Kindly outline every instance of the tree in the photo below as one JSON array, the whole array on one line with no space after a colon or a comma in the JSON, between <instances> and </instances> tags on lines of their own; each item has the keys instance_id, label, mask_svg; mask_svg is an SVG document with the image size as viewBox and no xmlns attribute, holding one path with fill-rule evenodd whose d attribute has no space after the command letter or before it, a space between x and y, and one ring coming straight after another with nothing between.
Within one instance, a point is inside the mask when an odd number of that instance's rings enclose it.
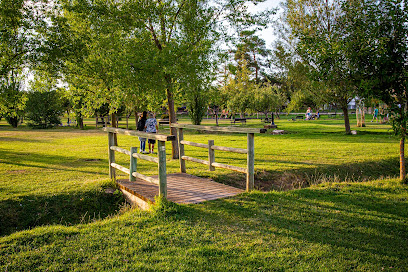
<instances>
[{"instance_id":1,"label":"tree","mask_svg":"<svg viewBox=\"0 0 408 272\"><path fill-rule=\"evenodd\" d=\"M56 126L61 124L60 117L64 110L61 97L61 93L55 88L55 83L51 80L45 79L41 77L37 77L33 82L32 80L30 88L32 90L27 94L28 98L26 105L26 118L30 127L37 128L48 128Z\"/></svg>"},{"instance_id":2,"label":"tree","mask_svg":"<svg viewBox=\"0 0 408 272\"><path fill-rule=\"evenodd\" d=\"M223 91L228 98L226 104L229 111L234 114L239 113L241 114L247 112L251 109L251 103L256 85L250 78L250 72L248 68L245 59L241 63L241 67L237 71L235 78L230 77L228 81L227 85L224 86Z\"/></svg>"},{"instance_id":3,"label":"tree","mask_svg":"<svg viewBox=\"0 0 408 272\"><path fill-rule=\"evenodd\" d=\"M284 105L286 101L286 96L282 94L282 93L277 86L273 86L269 83L263 83L259 84L256 84L254 91L252 106L252 109L257 112L262 112L265 114L265 118L267 118L268 113L276 111ZM272 120L271 124L274 125Z\"/></svg>"},{"instance_id":4,"label":"tree","mask_svg":"<svg viewBox=\"0 0 408 272\"><path fill-rule=\"evenodd\" d=\"M310 68L309 76L315 81L324 83L328 101L332 101L342 109L344 117L346 134L351 134L348 112L348 104L356 94L358 85L356 79L355 70L351 69L349 55L347 51L346 36L342 22L342 11L340 3L336 1L322 0L287 0L285 4L284 20L290 28L292 37L296 40L296 52L299 56Z\"/></svg>"},{"instance_id":5,"label":"tree","mask_svg":"<svg viewBox=\"0 0 408 272\"><path fill-rule=\"evenodd\" d=\"M194 90L190 90L188 93L188 98L186 102L189 115L194 125L200 125L203 118L207 110L207 106L208 102L207 103L208 94L206 90L201 87L201 89L198 85Z\"/></svg>"},{"instance_id":6,"label":"tree","mask_svg":"<svg viewBox=\"0 0 408 272\"><path fill-rule=\"evenodd\" d=\"M377 1L371 0L354 0L352 1L344 1L342 6L345 12L344 21L344 27L347 32L347 48L351 59L351 63L360 80L362 97L372 97L378 99L387 104L388 109L391 113L391 120L394 132L400 139L400 180L406 180L405 155L405 140L407 136L408 106L407 88L408 84L408 9L406 1L402 0Z\"/></svg>"},{"instance_id":7,"label":"tree","mask_svg":"<svg viewBox=\"0 0 408 272\"><path fill-rule=\"evenodd\" d=\"M235 52L235 59L238 63L243 59L245 59L249 68L255 70L255 81L258 82L259 80L259 74L263 66L268 65L262 59L266 58L271 52L266 48L264 40L255 35L255 30L247 30L240 32L240 37L238 45L237 43L237 48Z\"/></svg>"},{"instance_id":8,"label":"tree","mask_svg":"<svg viewBox=\"0 0 408 272\"><path fill-rule=\"evenodd\" d=\"M10 76L7 78L3 78L0 82L0 115L4 116L6 120L12 127L16 128L18 125L22 116L24 115L24 111L25 105L27 98L26 93L22 89L21 79L14 75L14 73L10 73Z\"/></svg>"}]
</instances>

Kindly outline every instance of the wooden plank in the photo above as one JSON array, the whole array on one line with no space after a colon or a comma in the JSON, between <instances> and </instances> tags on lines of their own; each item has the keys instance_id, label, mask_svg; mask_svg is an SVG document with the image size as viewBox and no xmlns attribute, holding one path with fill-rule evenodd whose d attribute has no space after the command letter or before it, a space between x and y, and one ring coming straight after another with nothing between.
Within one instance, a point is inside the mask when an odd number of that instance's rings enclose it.
<instances>
[{"instance_id":1,"label":"wooden plank","mask_svg":"<svg viewBox=\"0 0 408 272\"><path fill-rule=\"evenodd\" d=\"M130 174L130 170L127 168L115 163L111 163L111 166L123 172L128 174L128 175Z\"/></svg>"},{"instance_id":2,"label":"wooden plank","mask_svg":"<svg viewBox=\"0 0 408 272\"><path fill-rule=\"evenodd\" d=\"M172 141L176 139L176 137L172 135L167 135L152 133L148 133L140 131L129 130L117 128L107 127L101 129L104 131L119 134L121 134L133 136L137 136L149 139L153 139L163 141Z\"/></svg>"},{"instance_id":3,"label":"wooden plank","mask_svg":"<svg viewBox=\"0 0 408 272\"><path fill-rule=\"evenodd\" d=\"M197 130L215 132L220 132L241 133L246 133L244 134L251 133L264 133L268 130L267 129L261 128L248 128L228 127L207 126L196 125L180 124L175 123L177 124L171 124L171 127L180 128L190 129Z\"/></svg>"},{"instance_id":4,"label":"wooden plank","mask_svg":"<svg viewBox=\"0 0 408 272\"><path fill-rule=\"evenodd\" d=\"M209 170L211 171L215 171L215 167L211 164L215 162L215 154L214 149L211 148L214 146L214 140L208 140L208 154L209 166Z\"/></svg>"},{"instance_id":5,"label":"wooden plank","mask_svg":"<svg viewBox=\"0 0 408 272\"><path fill-rule=\"evenodd\" d=\"M111 150L111 147L114 146L114 133L108 133L108 149L109 167L109 176L110 178L115 180L116 176L115 169L110 165L115 162L115 154L113 150Z\"/></svg>"},{"instance_id":6,"label":"wooden plank","mask_svg":"<svg viewBox=\"0 0 408 272\"><path fill-rule=\"evenodd\" d=\"M215 182L209 179L201 178L182 173L172 174L167 175L167 199L174 202L187 204L198 203L209 200L234 196L235 195L244 192L243 190ZM130 182L127 180L122 180L118 181L119 187L123 188L127 191L137 196L138 198L150 203L154 202L154 198L158 193L158 186L139 179L134 182Z\"/></svg>"},{"instance_id":7,"label":"wooden plank","mask_svg":"<svg viewBox=\"0 0 408 272\"><path fill-rule=\"evenodd\" d=\"M246 190L249 191L254 189L254 154L255 150L254 145L254 134L252 133L248 133L247 138L247 147L248 151L247 158L247 173Z\"/></svg>"},{"instance_id":8,"label":"wooden plank","mask_svg":"<svg viewBox=\"0 0 408 272\"><path fill-rule=\"evenodd\" d=\"M132 174L132 173L137 171L137 158L134 157L133 154L137 154L137 148L135 147L131 147L130 156L129 179L131 181L135 181L136 179Z\"/></svg>"},{"instance_id":9,"label":"wooden plank","mask_svg":"<svg viewBox=\"0 0 408 272\"><path fill-rule=\"evenodd\" d=\"M184 148L184 144L182 144L182 142L184 139L183 133L183 129L182 128L178 128L178 132L179 150L179 154L180 172L182 173L186 173L186 167L185 160L184 160L181 158L185 155Z\"/></svg>"},{"instance_id":10,"label":"wooden plank","mask_svg":"<svg viewBox=\"0 0 408 272\"><path fill-rule=\"evenodd\" d=\"M212 149L216 150L232 152L236 153L247 154L248 152L248 150L247 149L235 148L219 146L211 146Z\"/></svg>"},{"instance_id":11,"label":"wooden plank","mask_svg":"<svg viewBox=\"0 0 408 272\"><path fill-rule=\"evenodd\" d=\"M166 164L166 155L165 142L163 141L158 141L158 155L159 161L158 165L159 179L159 196L162 197L167 198L167 183Z\"/></svg>"},{"instance_id":12,"label":"wooden plank","mask_svg":"<svg viewBox=\"0 0 408 272\"><path fill-rule=\"evenodd\" d=\"M243 173L247 173L247 169L235 166L233 166L225 164L215 162L211 164L215 167L217 167L230 170Z\"/></svg>"},{"instance_id":13,"label":"wooden plank","mask_svg":"<svg viewBox=\"0 0 408 272\"><path fill-rule=\"evenodd\" d=\"M149 177L145 175L141 174L137 172L133 172L132 175L137 178L139 178L143 180L154 184L159 185L159 180L156 178Z\"/></svg>"},{"instance_id":14,"label":"wooden plank","mask_svg":"<svg viewBox=\"0 0 408 272\"><path fill-rule=\"evenodd\" d=\"M131 154L132 153L128 150L115 146L111 146L110 149L116 151L130 156Z\"/></svg>"},{"instance_id":15,"label":"wooden plank","mask_svg":"<svg viewBox=\"0 0 408 272\"><path fill-rule=\"evenodd\" d=\"M184 160L186 160L194 162L203 164L208 165L209 165L209 161L199 159L187 156L182 156L184 157L180 157Z\"/></svg>"},{"instance_id":16,"label":"wooden plank","mask_svg":"<svg viewBox=\"0 0 408 272\"><path fill-rule=\"evenodd\" d=\"M179 142L182 144L192 146L203 148L207 148L207 149L209 148L207 144L197 143L189 141L185 141L183 140Z\"/></svg>"},{"instance_id":17,"label":"wooden plank","mask_svg":"<svg viewBox=\"0 0 408 272\"><path fill-rule=\"evenodd\" d=\"M155 157L152 157L150 156L137 153L133 153L132 156L136 158L152 162L159 163L159 159Z\"/></svg>"}]
</instances>

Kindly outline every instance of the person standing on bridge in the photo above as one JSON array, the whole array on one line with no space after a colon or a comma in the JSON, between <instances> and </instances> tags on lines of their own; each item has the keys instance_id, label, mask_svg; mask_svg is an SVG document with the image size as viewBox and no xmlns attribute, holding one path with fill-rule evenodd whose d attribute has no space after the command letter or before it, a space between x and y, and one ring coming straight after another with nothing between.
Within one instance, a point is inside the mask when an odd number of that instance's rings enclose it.
<instances>
[{"instance_id":1,"label":"person standing on bridge","mask_svg":"<svg viewBox=\"0 0 408 272\"><path fill-rule=\"evenodd\" d=\"M157 121L155 118L153 113L149 113L149 119L146 120L145 128L147 133L156 133L158 129ZM157 140L151 139L148 140L149 148L149 153L154 154L155 154L154 150L154 146L156 141Z\"/></svg>"},{"instance_id":2,"label":"person standing on bridge","mask_svg":"<svg viewBox=\"0 0 408 272\"><path fill-rule=\"evenodd\" d=\"M143 111L143 113L139 120L137 124L137 130L142 132L145 131L145 126L147 119L147 112L145 111ZM139 136L140 146L140 153L146 153L145 150L146 138L140 137Z\"/></svg>"}]
</instances>

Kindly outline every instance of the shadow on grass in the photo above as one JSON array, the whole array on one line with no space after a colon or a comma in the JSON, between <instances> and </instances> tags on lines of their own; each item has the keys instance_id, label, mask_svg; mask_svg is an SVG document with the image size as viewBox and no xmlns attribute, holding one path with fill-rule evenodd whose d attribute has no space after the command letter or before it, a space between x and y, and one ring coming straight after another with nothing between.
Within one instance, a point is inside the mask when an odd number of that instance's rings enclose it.
<instances>
[{"instance_id":1,"label":"shadow on grass","mask_svg":"<svg viewBox=\"0 0 408 272\"><path fill-rule=\"evenodd\" d=\"M43 196L33 195L2 201L0 201L0 236L8 235L14 232L29 229L37 226L53 224L73 225L80 223L86 223L115 214L124 200L119 190L114 193L107 193L101 189L97 190L76 192L66 194L48 195Z\"/></svg>"},{"instance_id":2,"label":"shadow on grass","mask_svg":"<svg viewBox=\"0 0 408 272\"><path fill-rule=\"evenodd\" d=\"M255 178L255 188L263 191L276 190L288 190L307 187L311 185L326 182L355 181L355 182L379 179L386 177L393 177L399 175L399 157L384 160L342 164L338 165L332 165L316 164L314 168L305 168L282 171L261 171L256 169ZM213 178L215 181L243 189L246 187L246 178L244 174L239 174L234 172L227 174L220 174ZM274 160L269 163L277 163L281 162L285 163L287 161L276 161ZM295 164L303 165L308 163L296 162Z\"/></svg>"},{"instance_id":3,"label":"shadow on grass","mask_svg":"<svg viewBox=\"0 0 408 272\"><path fill-rule=\"evenodd\" d=\"M189 216L200 222L206 221L210 225L219 224L219 230L227 221L242 222L235 224L237 232L244 231L262 233L264 241L280 239L294 238L295 243L319 244L329 246L330 258L343 257L358 260L362 260L378 267L395 267L399 271L403 271L408 264L406 253L408 249L408 232L406 219L408 215L408 201L398 200L395 190L391 193L386 189L377 188L377 192L373 195L369 189L361 187L359 188L353 187L353 192L335 191L330 188L323 190L305 190L289 192L284 194L268 193L254 193L242 195L233 201L223 200L211 201L199 206L186 207ZM231 232L231 228L228 228L223 231ZM387 197L380 197L381 194L387 194Z\"/></svg>"},{"instance_id":4,"label":"shadow on grass","mask_svg":"<svg viewBox=\"0 0 408 272\"><path fill-rule=\"evenodd\" d=\"M108 171L106 166L108 163L105 157L102 161L102 159L96 158L84 158L78 159L78 157L74 157L55 155L49 155L26 152L24 151L20 153L18 152L12 152L8 150L4 149L0 149L0 165L2 164L22 167L23 168L32 168L30 167L39 168L57 170L61 171L80 172L90 174L104 174ZM85 171L79 169L90 166L96 168L102 171Z\"/></svg>"}]
</instances>

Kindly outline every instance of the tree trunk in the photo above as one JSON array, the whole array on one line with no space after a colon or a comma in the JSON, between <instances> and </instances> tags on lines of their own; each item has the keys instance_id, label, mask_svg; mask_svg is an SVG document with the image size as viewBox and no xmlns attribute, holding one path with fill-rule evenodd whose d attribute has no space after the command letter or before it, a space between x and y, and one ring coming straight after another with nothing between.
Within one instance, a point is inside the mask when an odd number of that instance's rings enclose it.
<instances>
[{"instance_id":1,"label":"tree trunk","mask_svg":"<svg viewBox=\"0 0 408 272\"><path fill-rule=\"evenodd\" d=\"M117 128L117 120L116 115L117 114L113 113L111 115L111 127ZM117 146L118 144L117 137L117 133L114 133L114 145Z\"/></svg>"},{"instance_id":2,"label":"tree trunk","mask_svg":"<svg viewBox=\"0 0 408 272\"><path fill-rule=\"evenodd\" d=\"M406 176L405 161L405 135L403 135L400 140L400 179L403 180L404 180Z\"/></svg>"},{"instance_id":3,"label":"tree trunk","mask_svg":"<svg viewBox=\"0 0 408 272\"><path fill-rule=\"evenodd\" d=\"M172 141L172 157L173 159L177 159L179 158L179 154L177 136L177 129L171 127L172 124L177 122L175 109L174 104L174 100L172 90L172 86L171 77L167 74L165 77L167 84L166 94L167 98L169 114L169 122L171 135L174 135L176 138L176 140Z\"/></svg>"},{"instance_id":4,"label":"tree trunk","mask_svg":"<svg viewBox=\"0 0 408 272\"><path fill-rule=\"evenodd\" d=\"M136 129L137 131L138 121L138 114L137 110L134 110L135 121Z\"/></svg>"},{"instance_id":5,"label":"tree trunk","mask_svg":"<svg viewBox=\"0 0 408 272\"><path fill-rule=\"evenodd\" d=\"M356 107L356 115L357 127L361 127L361 122L359 114L360 108L358 107Z\"/></svg>"},{"instance_id":6,"label":"tree trunk","mask_svg":"<svg viewBox=\"0 0 408 272\"><path fill-rule=\"evenodd\" d=\"M342 109L344 117L345 126L346 134L351 134L350 123L348 114L348 110L347 105L346 106L342 106Z\"/></svg>"},{"instance_id":7,"label":"tree trunk","mask_svg":"<svg viewBox=\"0 0 408 272\"><path fill-rule=\"evenodd\" d=\"M218 107L215 111L216 125L217 127L218 125Z\"/></svg>"},{"instance_id":8,"label":"tree trunk","mask_svg":"<svg viewBox=\"0 0 408 272\"><path fill-rule=\"evenodd\" d=\"M84 128L83 117L81 116L77 116L76 118L77 124L80 128L82 131Z\"/></svg>"}]
</instances>

